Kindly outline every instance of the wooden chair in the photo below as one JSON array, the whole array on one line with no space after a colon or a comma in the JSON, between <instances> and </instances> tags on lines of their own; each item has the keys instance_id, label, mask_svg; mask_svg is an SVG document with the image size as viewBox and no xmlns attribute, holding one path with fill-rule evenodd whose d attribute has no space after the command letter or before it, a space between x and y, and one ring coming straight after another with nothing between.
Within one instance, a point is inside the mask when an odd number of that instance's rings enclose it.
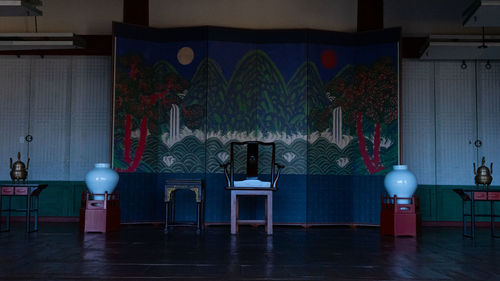
<instances>
[{"instance_id":1,"label":"wooden chair","mask_svg":"<svg viewBox=\"0 0 500 281\"><path fill-rule=\"evenodd\" d=\"M272 235L273 231L272 226L272 211L273 207L272 198L273 192L277 190L277 183L280 177L280 172L283 166L275 162L276 147L274 143L254 141L248 141L244 142L231 142L230 161L220 165L224 168L224 172L226 179L226 189L231 191L231 234L236 234L238 231L238 224L264 223L266 226L266 231L268 235ZM238 220L238 198L241 196L265 196L265 220ZM261 155L264 161L271 161L267 163L270 167L270 177L269 181L264 181L259 179L259 148L261 148L260 153L268 153L270 147L271 158L267 159L269 155ZM246 174L243 180L236 180L237 176L241 176L240 171L236 166L237 162L246 162ZM242 159L235 160L235 151L238 146L240 150L246 148L246 161Z\"/></svg>"}]
</instances>

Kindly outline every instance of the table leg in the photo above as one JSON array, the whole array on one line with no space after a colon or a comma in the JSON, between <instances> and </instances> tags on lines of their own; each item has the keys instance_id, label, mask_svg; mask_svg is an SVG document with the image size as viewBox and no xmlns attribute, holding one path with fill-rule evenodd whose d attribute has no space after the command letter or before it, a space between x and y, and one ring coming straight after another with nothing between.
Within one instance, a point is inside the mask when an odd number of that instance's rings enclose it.
<instances>
[{"instance_id":1,"label":"table leg","mask_svg":"<svg viewBox=\"0 0 500 281\"><path fill-rule=\"evenodd\" d=\"M490 205L491 209L490 211L491 217L491 236L496 238L500 237L500 236L496 235L495 230L495 217L496 219L495 208L494 210L495 204L494 206L495 201L491 200L493 201L490 201L491 207Z\"/></svg>"},{"instance_id":2,"label":"table leg","mask_svg":"<svg viewBox=\"0 0 500 281\"><path fill-rule=\"evenodd\" d=\"M201 202L197 202L197 233L200 233L201 231Z\"/></svg>"},{"instance_id":3,"label":"table leg","mask_svg":"<svg viewBox=\"0 0 500 281\"><path fill-rule=\"evenodd\" d=\"M475 235L475 207L474 198L472 198L471 201L471 238L474 239Z\"/></svg>"},{"instance_id":4,"label":"table leg","mask_svg":"<svg viewBox=\"0 0 500 281\"><path fill-rule=\"evenodd\" d=\"M169 201L166 202L165 213L165 224L164 233L168 233L168 225L170 212L169 211L170 206Z\"/></svg>"},{"instance_id":5,"label":"table leg","mask_svg":"<svg viewBox=\"0 0 500 281\"><path fill-rule=\"evenodd\" d=\"M204 195L204 191L202 187L200 186L198 190L199 190L200 198L200 203L199 201L200 207L200 229L203 230L204 230L204 220L205 216L204 209L204 200L205 196Z\"/></svg>"},{"instance_id":6,"label":"table leg","mask_svg":"<svg viewBox=\"0 0 500 281\"><path fill-rule=\"evenodd\" d=\"M35 203L35 207L34 214L35 212L34 225L34 231L38 231L38 216L39 204L39 200L38 196L34 196L33 199Z\"/></svg>"},{"instance_id":7,"label":"table leg","mask_svg":"<svg viewBox=\"0 0 500 281\"><path fill-rule=\"evenodd\" d=\"M201 207L201 228L203 231L205 227L204 223L205 213L205 207L203 199L202 200L200 203Z\"/></svg>"},{"instance_id":8,"label":"table leg","mask_svg":"<svg viewBox=\"0 0 500 281\"><path fill-rule=\"evenodd\" d=\"M28 195L26 197L26 231L27 233L31 232L30 226L30 222L31 204L31 197L28 189Z\"/></svg>"},{"instance_id":9,"label":"table leg","mask_svg":"<svg viewBox=\"0 0 500 281\"><path fill-rule=\"evenodd\" d=\"M2 204L3 198L1 194L2 191L0 187L0 232L2 232L2 220L3 208Z\"/></svg>"},{"instance_id":10,"label":"table leg","mask_svg":"<svg viewBox=\"0 0 500 281\"><path fill-rule=\"evenodd\" d=\"M463 228L463 236L466 236L466 229L467 229L466 225L466 221L465 208L466 200L462 200L462 212Z\"/></svg>"},{"instance_id":11,"label":"table leg","mask_svg":"<svg viewBox=\"0 0 500 281\"><path fill-rule=\"evenodd\" d=\"M9 198L8 203L9 201L8 208L8 213L6 221L6 231L10 231L10 223L11 211L11 207L12 209L11 204L12 196L9 196Z\"/></svg>"},{"instance_id":12,"label":"table leg","mask_svg":"<svg viewBox=\"0 0 500 281\"><path fill-rule=\"evenodd\" d=\"M171 224L175 224L175 192L176 191L172 192L171 203L170 202L171 208L171 218L170 222Z\"/></svg>"}]
</instances>

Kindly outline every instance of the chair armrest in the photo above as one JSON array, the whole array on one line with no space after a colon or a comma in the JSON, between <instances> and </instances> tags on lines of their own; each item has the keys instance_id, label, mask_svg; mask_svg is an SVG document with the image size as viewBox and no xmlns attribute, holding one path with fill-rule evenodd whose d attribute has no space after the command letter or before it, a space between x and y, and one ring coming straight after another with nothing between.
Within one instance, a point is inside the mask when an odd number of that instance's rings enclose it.
<instances>
[{"instance_id":1,"label":"chair armrest","mask_svg":"<svg viewBox=\"0 0 500 281\"><path fill-rule=\"evenodd\" d=\"M279 170L285 168L285 166L278 163L275 163L275 167L276 165Z\"/></svg>"},{"instance_id":2,"label":"chair armrest","mask_svg":"<svg viewBox=\"0 0 500 281\"><path fill-rule=\"evenodd\" d=\"M274 174L274 179L271 186L275 188L276 190L277 188L277 183L280 177L281 168L282 170L285 166L278 163L274 163L277 168L278 168L275 175Z\"/></svg>"},{"instance_id":3,"label":"chair armrest","mask_svg":"<svg viewBox=\"0 0 500 281\"><path fill-rule=\"evenodd\" d=\"M228 165L229 167L231 163L229 162L225 162L227 163L221 163L220 166L221 167L224 169L224 173L226 180L226 186L229 187L231 186L231 182L229 173L228 169Z\"/></svg>"}]
</instances>

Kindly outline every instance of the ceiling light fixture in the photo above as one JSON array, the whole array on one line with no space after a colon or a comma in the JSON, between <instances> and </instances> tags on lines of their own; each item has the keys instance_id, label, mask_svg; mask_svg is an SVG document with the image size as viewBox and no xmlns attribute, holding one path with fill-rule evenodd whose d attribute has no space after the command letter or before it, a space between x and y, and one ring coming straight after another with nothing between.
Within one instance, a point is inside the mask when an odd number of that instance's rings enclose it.
<instances>
[{"instance_id":1,"label":"ceiling light fixture","mask_svg":"<svg viewBox=\"0 0 500 281\"><path fill-rule=\"evenodd\" d=\"M42 11L37 8L43 4L40 0L0 0L0 16L38 16L42 15Z\"/></svg>"},{"instance_id":2,"label":"ceiling light fixture","mask_svg":"<svg viewBox=\"0 0 500 281\"><path fill-rule=\"evenodd\" d=\"M431 35L422 49L420 57L421 60L500 60L500 36L496 35L487 35Z\"/></svg>"},{"instance_id":3,"label":"ceiling light fixture","mask_svg":"<svg viewBox=\"0 0 500 281\"><path fill-rule=\"evenodd\" d=\"M29 50L52 49L62 49L85 48L85 41L80 37L72 33L0 33L0 50Z\"/></svg>"}]
</instances>

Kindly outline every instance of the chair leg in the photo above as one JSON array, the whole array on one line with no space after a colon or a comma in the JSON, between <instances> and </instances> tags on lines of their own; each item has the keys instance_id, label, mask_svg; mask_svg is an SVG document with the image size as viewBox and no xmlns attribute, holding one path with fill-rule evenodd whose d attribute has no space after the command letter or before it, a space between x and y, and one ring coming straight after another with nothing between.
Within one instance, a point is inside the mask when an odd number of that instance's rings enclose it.
<instances>
[{"instance_id":1,"label":"chair leg","mask_svg":"<svg viewBox=\"0 0 500 281\"><path fill-rule=\"evenodd\" d=\"M238 204L236 194L237 193L231 192L231 234L236 234L237 232L237 212Z\"/></svg>"},{"instance_id":2,"label":"chair leg","mask_svg":"<svg viewBox=\"0 0 500 281\"><path fill-rule=\"evenodd\" d=\"M272 220L273 214L273 203L272 193L270 192L266 197L266 229L267 235L272 235L273 233L273 218Z\"/></svg>"}]
</instances>

